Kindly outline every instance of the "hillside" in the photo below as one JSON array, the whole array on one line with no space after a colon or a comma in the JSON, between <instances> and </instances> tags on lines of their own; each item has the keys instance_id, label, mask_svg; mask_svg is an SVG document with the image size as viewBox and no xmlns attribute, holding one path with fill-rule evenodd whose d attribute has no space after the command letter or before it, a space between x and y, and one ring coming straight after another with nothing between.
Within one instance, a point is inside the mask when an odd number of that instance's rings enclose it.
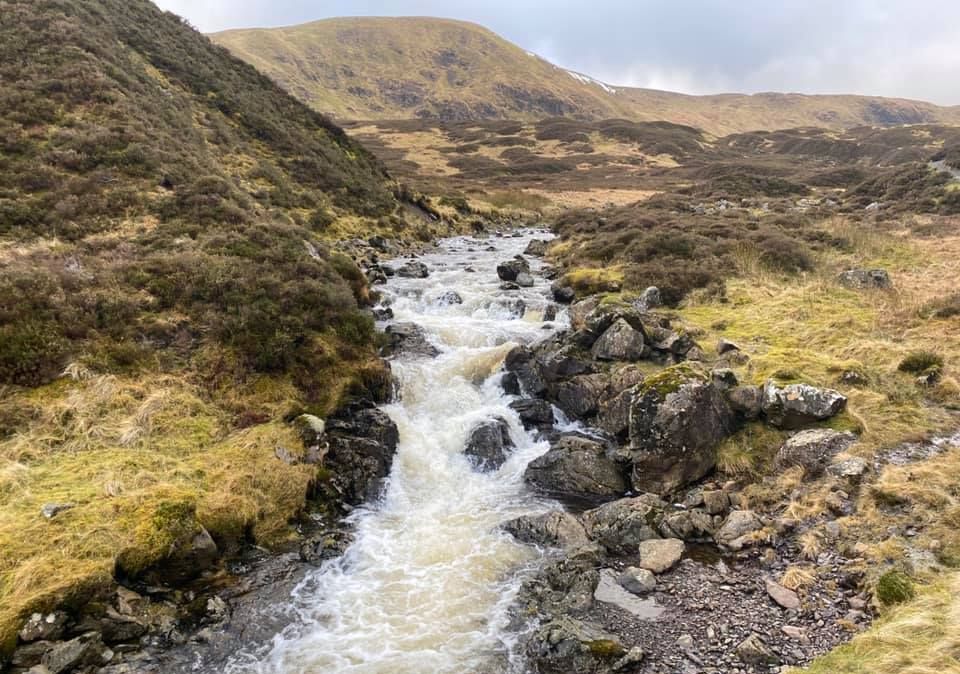
<instances>
[{"instance_id":1,"label":"hillside","mask_svg":"<svg viewBox=\"0 0 960 674\"><path fill-rule=\"evenodd\" d=\"M665 120L697 127L717 136L750 130L816 126L838 129L862 125L960 122L960 109L939 107L925 102L864 96L779 94L691 96L662 91L614 87L553 65L477 25L445 19L407 17L403 18L338 18L285 28L234 30L214 34L213 39L275 80L287 90L316 109L341 119L368 120L434 118L449 121L488 119L533 120L557 115L589 120L623 117L635 121Z\"/></svg>"},{"instance_id":2,"label":"hillside","mask_svg":"<svg viewBox=\"0 0 960 674\"><path fill-rule=\"evenodd\" d=\"M182 534L204 527L224 550L244 538L267 544L288 536L287 522L300 508L316 469L276 461L277 445L300 446L283 417L306 408L324 414L349 394L376 396L384 380L363 277L351 259L330 249L324 239L346 227L376 230L403 223L392 180L378 161L327 119L278 89L270 80L147 0L1 0L0 5L0 388L0 661L24 615L108 588L115 571L136 575L165 557ZM40 514L44 504L68 504L70 510L50 521Z\"/></svg>"}]
</instances>

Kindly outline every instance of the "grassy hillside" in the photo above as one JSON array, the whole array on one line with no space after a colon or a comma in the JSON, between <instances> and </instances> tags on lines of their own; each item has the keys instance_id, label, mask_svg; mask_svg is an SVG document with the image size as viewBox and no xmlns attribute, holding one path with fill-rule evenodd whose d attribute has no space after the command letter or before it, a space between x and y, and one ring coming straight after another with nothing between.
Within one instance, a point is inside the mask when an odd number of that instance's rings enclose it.
<instances>
[{"instance_id":1,"label":"grassy hillside","mask_svg":"<svg viewBox=\"0 0 960 674\"><path fill-rule=\"evenodd\" d=\"M690 96L655 90L612 87L555 66L479 26L461 21L407 16L403 18L337 18L287 28L235 30L214 34L212 38L271 77L287 90L316 109L342 119L386 120L391 119L436 118L446 121L505 119L531 120L560 115L589 120L622 117L636 121L664 120L694 126L717 136L746 130L818 126L836 129L868 124L960 122L960 108L944 108L923 102L860 96L807 96L796 94Z\"/></svg>"},{"instance_id":2,"label":"grassy hillside","mask_svg":"<svg viewBox=\"0 0 960 674\"><path fill-rule=\"evenodd\" d=\"M204 525L225 548L245 538L268 544L288 535L287 521L301 507L315 468L286 464L275 457L276 446L300 446L283 418L305 408L324 414L346 395L380 389L386 376L375 353L373 322L361 308L368 299L363 277L350 259L331 251L323 239L343 227L381 229L403 224L393 184L378 161L327 119L281 91L270 80L147 0L1 0L0 5L0 342L0 654L26 613L83 597L108 583L121 556L139 570L161 560L179 534ZM70 503L73 507L49 522L40 513L44 503Z\"/></svg>"}]
</instances>

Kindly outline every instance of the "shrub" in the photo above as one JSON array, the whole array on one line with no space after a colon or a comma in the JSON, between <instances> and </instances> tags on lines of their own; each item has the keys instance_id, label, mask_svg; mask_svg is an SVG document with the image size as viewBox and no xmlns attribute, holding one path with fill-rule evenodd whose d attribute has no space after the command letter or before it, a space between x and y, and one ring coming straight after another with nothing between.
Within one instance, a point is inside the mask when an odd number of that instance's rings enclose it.
<instances>
[{"instance_id":1,"label":"shrub","mask_svg":"<svg viewBox=\"0 0 960 674\"><path fill-rule=\"evenodd\" d=\"M954 293L950 295L927 303L921 313L937 318L950 318L960 316L960 293Z\"/></svg>"},{"instance_id":2,"label":"shrub","mask_svg":"<svg viewBox=\"0 0 960 674\"><path fill-rule=\"evenodd\" d=\"M63 369L63 359L67 350L67 344L57 324L52 322L25 321L19 323L0 326L0 383L28 386L38 386L48 382L57 376Z\"/></svg>"}]
</instances>

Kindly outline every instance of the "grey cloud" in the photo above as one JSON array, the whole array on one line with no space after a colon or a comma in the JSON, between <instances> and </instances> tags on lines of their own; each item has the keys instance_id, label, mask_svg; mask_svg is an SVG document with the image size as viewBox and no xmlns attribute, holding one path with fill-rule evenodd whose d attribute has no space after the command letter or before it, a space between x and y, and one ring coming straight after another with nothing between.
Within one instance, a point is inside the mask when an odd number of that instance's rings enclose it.
<instances>
[{"instance_id":1,"label":"grey cloud","mask_svg":"<svg viewBox=\"0 0 960 674\"><path fill-rule=\"evenodd\" d=\"M792 91L811 93L860 93L923 99L943 104L960 104L960 3L949 0L782 0L774 3L767 0L596 0L589 2L566 0L487 0L483 2L454 0L235 0L159 0L160 6L181 14L204 31L237 27L285 25L334 16L375 15L409 15L442 16L474 21L560 65L615 84L671 89L692 93Z\"/></svg>"}]
</instances>

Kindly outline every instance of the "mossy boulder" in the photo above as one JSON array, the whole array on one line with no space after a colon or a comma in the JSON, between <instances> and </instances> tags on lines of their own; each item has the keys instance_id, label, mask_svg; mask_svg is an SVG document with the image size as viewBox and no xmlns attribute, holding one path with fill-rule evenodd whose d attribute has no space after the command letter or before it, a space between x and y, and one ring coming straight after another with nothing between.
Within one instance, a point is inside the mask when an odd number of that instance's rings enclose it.
<instances>
[{"instance_id":1,"label":"mossy boulder","mask_svg":"<svg viewBox=\"0 0 960 674\"><path fill-rule=\"evenodd\" d=\"M528 653L536 671L542 674L597 674L611 671L614 664L626 654L627 650L617 637L587 623L567 617L562 617L543 626L533 635L528 645Z\"/></svg>"},{"instance_id":2,"label":"mossy boulder","mask_svg":"<svg viewBox=\"0 0 960 674\"><path fill-rule=\"evenodd\" d=\"M713 469L717 461L717 448L719 443L735 431L737 424L736 418L723 393L704 372L688 364L679 364L647 378L634 389L630 410L628 455L632 465L631 483L636 491L668 493L703 477Z\"/></svg>"}]
</instances>

